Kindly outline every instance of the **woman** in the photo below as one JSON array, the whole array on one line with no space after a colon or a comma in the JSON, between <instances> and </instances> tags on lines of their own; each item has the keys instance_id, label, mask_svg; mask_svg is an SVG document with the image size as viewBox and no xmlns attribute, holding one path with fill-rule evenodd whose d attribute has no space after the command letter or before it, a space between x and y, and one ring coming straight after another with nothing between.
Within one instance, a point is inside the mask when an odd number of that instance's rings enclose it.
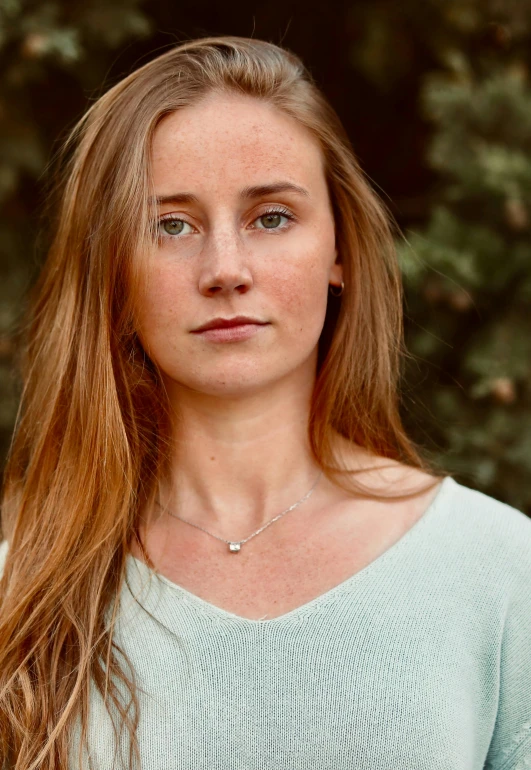
<instances>
[{"instance_id":1,"label":"woman","mask_svg":"<svg viewBox=\"0 0 531 770\"><path fill-rule=\"evenodd\" d=\"M415 768L519 768L531 760L531 609L529 597L531 525L523 513L467 488L427 465L404 432L398 413L398 378L402 349L401 290L389 215L364 178L337 117L294 54L263 41L226 36L192 41L175 47L114 86L87 111L64 149L55 237L35 295L28 324L22 405L6 475L3 510L5 564L0 597L0 748L8 766L21 770L90 767L195 768Z\"/></svg>"}]
</instances>

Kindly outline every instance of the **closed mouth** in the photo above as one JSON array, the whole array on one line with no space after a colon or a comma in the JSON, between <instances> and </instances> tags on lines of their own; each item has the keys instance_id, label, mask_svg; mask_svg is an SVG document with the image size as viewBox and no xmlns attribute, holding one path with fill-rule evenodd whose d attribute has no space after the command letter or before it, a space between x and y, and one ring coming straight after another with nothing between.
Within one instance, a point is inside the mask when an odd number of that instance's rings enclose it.
<instances>
[{"instance_id":1,"label":"closed mouth","mask_svg":"<svg viewBox=\"0 0 531 770\"><path fill-rule=\"evenodd\" d=\"M250 324L259 325L264 325L269 322L261 322L256 319L245 317L238 317L231 319L215 319L192 331L195 333L200 333L208 330L215 329L232 328L232 327Z\"/></svg>"}]
</instances>

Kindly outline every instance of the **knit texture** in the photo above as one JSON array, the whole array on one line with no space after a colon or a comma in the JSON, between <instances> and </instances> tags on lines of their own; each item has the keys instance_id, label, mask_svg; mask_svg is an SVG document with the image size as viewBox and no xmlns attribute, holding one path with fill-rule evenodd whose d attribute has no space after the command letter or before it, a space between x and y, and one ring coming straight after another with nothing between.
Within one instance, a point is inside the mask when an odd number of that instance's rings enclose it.
<instances>
[{"instance_id":1,"label":"knit texture","mask_svg":"<svg viewBox=\"0 0 531 770\"><path fill-rule=\"evenodd\" d=\"M425 515L395 544L361 571L308 603L275 619L249 620L216 607L151 570L139 560L129 556L116 639L131 660L141 690L139 738L143 770L529 770L531 766L531 520L520 511L446 477ZM90 755L95 769L127 768L126 761L113 760L114 739L108 713L95 692L90 727Z\"/></svg>"}]
</instances>

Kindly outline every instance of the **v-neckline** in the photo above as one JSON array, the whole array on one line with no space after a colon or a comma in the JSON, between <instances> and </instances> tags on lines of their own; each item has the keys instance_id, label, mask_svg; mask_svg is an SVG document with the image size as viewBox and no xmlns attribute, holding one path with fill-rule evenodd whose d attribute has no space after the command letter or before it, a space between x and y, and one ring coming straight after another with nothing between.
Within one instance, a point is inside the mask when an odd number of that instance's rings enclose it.
<instances>
[{"instance_id":1,"label":"v-neckline","mask_svg":"<svg viewBox=\"0 0 531 770\"><path fill-rule=\"evenodd\" d=\"M428 524L435 520L437 512L446 507L449 496L458 485L451 475L442 480L436 495L422 515L397 541L363 568L326 591L301 605L273 618L265 619L256 619L240 616L211 603L161 574L154 571L146 564L131 553L128 556L127 572L128 584L132 582L139 587L146 585L142 578L149 580L155 578L174 593L181 595L188 603L194 605L206 615L223 620L228 620L248 626L264 626L288 621L317 608L322 604L328 603L334 597L341 594L355 583L366 579L369 574L384 567L390 559L394 558L407 546L413 543L425 530ZM134 577L135 567L141 584Z\"/></svg>"}]
</instances>

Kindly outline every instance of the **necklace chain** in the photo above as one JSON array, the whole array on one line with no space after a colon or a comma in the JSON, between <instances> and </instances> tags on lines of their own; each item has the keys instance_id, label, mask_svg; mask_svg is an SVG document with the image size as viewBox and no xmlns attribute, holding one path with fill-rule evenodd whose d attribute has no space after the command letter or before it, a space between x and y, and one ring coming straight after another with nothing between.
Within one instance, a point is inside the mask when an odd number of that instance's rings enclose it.
<instances>
[{"instance_id":1,"label":"necklace chain","mask_svg":"<svg viewBox=\"0 0 531 770\"><path fill-rule=\"evenodd\" d=\"M276 516L264 525L258 530L246 538L240 541L230 541L222 538L191 522L187 521L176 514L164 508L157 499L156 504L166 513L186 523L199 529L217 539L229 545L229 551L235 553L239 552L242 545L261 532L271 524L287 513L295 509L311 496L322 474L321 470L310 490L298 501L281 513Z\"/></svg>"}]
</instances>

